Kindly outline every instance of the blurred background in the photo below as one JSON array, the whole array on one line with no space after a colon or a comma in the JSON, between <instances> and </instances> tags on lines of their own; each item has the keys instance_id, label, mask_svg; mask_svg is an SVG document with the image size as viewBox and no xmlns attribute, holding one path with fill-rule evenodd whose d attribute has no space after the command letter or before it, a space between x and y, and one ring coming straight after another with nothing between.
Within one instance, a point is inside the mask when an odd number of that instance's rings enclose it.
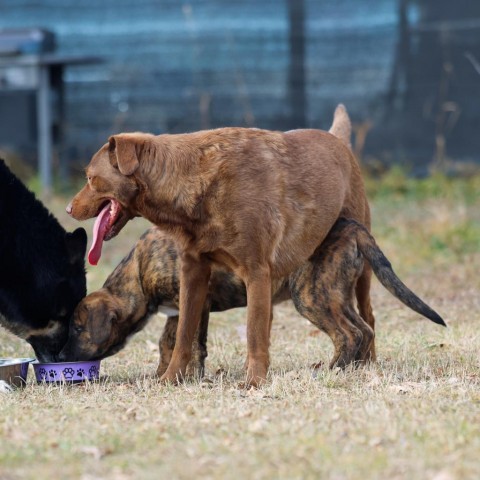
<instances>
[{"instance_id":1,"label":"blurred background","mask_svg":"<svg viewBox=\"0 0 480 480\"><path fill-rule=\"evenodd\" d=\"M414 176L424 176L435 170L456 174L471 172L480 162L480 3L469 0L236 0L102 0L0 0L0 152L8 161L25 163L35 170L43 154L43 181L50 182L59 175L65 180L79 172L110 134L122 131L184 132L230 125L286 130L303 127L328 129L336 103L345 103L354 123L354 148L367 170L378 174L396 163Z\"/></svg>"}]
</instances>

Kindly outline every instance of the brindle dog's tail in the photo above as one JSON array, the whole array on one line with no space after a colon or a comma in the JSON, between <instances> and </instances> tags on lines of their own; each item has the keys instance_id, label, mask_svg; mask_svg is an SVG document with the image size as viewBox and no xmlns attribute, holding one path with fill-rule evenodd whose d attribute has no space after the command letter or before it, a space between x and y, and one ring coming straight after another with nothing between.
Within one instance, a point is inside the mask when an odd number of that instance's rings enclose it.
<instances>
[{"instance_id":1,"label":"brindle dog's tail","mask_svg":"<svg viewBox=\"0 0 480 480\"><path fill-rule=\"evenodd\" d=\"M390 263L376 243L375 240L365 228L356 222L357 224L357 233L356 235L358 248L364 257L370 264L376 276L385 288L407 306L413 310L440 325L446 326L444 320L432 309L411 291L398 277L393 270Z\"/></svg>"},{"instance_id":2,"label":"brindle dog's tail","mask_svg":"<svg viewBox=\"0 0 480 480\"><path fill-rule=\"evenodd\" d=\"M335 136L341 140L351 149L351 139L352 127L350 118L346 109L343 104L339 104L336 108L334 113L334 117L332 125L328 132Z\"/></svg>"}]
</instances>

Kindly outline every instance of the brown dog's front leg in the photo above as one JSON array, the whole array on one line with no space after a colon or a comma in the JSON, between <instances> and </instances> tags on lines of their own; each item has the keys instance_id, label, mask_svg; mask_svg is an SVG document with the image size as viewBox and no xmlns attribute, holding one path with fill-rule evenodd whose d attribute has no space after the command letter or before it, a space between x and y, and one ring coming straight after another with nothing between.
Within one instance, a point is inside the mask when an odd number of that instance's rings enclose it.
<instances>
[{"instance_id":1,"label":"brown dog's front leg","mask_svg":"<svg viewBox=\"0 0 480 480\"><path fill-rule=\"evenodd\" d=\"M266 380L267 373L269 365L269 343L271 319L271 281L270 270L267 268L257 268L256 273L246 280L247 294L247 340L248 352L247 359L248 363L247 374L247 385L258 386Z\"/></svg>"},{"instance_id":2,"label":"brown dog's front leg","mask_svg":"<svg viewBox=\"0 0 480 480\"><path fill-rule=\"evenodd\" d=\"M270 312L269 332L269 339L270 339L271 334L271 330L273 321L273 305L271 305ZM248 369L248 354L247 356L244 363L244 370L247 371ZM270 341L269 341L269 345L270 345Z\"/></svg>"},{"instance_id":3,"label":"brown dog's front leg","mask_svg":"<svg viewBox=\"0 0 480 480\"><path fill-rule=\"evenodd\" d=\"M193 256L189 254L184 254L181 259L180 286L179 318L176 336L176 341L171 360L166 372L161 376L161 381L175 383L185 376L186 368L191 358L192 352L192 343L200 321L201 314L206 298L211 269L209 262L204 259Z\"/></svg>"}]
</instances>

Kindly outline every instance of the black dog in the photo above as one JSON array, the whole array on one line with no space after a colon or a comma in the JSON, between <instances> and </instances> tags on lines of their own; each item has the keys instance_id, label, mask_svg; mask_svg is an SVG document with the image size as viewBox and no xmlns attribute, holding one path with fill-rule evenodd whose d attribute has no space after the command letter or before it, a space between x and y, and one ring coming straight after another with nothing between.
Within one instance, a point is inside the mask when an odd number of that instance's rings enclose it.
<instances>
[{"instance_id":1,"label":"black dog","mask_svg":"<svg viewBox=\"0 0 480 480\"><path fill-rule=\"evenodd\" d=\"M56 219L7 167L0 158L0 324L32 345L36 355L40 361L55 361L58 354L67 340L69 321L75 307L86 294L86 279L84 261L87 240L86 231L80 227L72 233L67 233Z\"/></svg>"}]
</instances>

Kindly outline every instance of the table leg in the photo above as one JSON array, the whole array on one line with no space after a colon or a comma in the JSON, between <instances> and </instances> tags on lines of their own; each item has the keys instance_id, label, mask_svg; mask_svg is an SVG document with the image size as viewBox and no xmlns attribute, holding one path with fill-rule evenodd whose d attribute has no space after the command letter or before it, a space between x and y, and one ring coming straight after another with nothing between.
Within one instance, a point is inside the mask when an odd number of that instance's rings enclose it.
<instances>
[{"instance_id":1,"label":"table leg","mask_svg":"<svg viewBox=\"0 0 480 480\"><path fill-rule=\"evenodd\" d=\"M51 114L50 89L50 76L48 66L42 65L39 68L39 86L37 96L37 139L39 170L41 183L44 194L50 194L52 187L52 134L51 127L52 123Z\"/></svg>"}]
</instances>

